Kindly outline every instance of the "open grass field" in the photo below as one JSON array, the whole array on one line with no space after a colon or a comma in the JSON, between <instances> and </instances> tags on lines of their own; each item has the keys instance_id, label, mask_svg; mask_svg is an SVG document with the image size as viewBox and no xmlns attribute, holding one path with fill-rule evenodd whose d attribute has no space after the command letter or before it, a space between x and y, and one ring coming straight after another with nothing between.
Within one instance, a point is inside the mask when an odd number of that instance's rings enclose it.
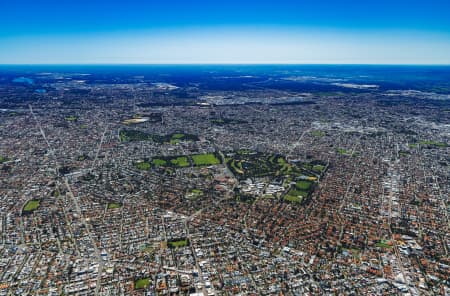
<instances>
[{"instance_id":1,"label":"open grass field","mask_svg":"<svg viewBox=\"0 0 450 296\"><path fill-rule=\"evenodd\" d=\"M31 212L37 209L40 205L40 201L36 200L29 200L25 205L23 209L26 212Z\"/></svg>"},{"instance_id":2,"label":"open grass field","mask_svg":"<svg viewBox=\"0 0 450 296\"><path fill-rule=\"evenodd\" d=\"M150 279L148 278L141 278L143 279L139 279L134 282L134 288L137 289L143 289L147 288L150 284Z\"/></svg>"},{"instance_id":3,"label":"open grass field","mask_svg":"<svg viewBox=\"0 0 450 296\"><path fill-rule=\"evenodd\" d=\"M297 203L301 203L301 202L303 198L301 196L297 196L287 195L284 198L284 200L291 202Z\"/></svg>"},{"instance_id":4,"label":"open grass field","mask_svg":"<svg viewBox=\"0 0 450 296\"><path fill-rule=\"evenodd\" d=\"M172 248L177 248L184 247L189 245L189 243L188 239L181 239L183 240L170 241L168 242L168 246Z\"/></svg>"},{"instance_id":5,"label":"open grass field","mask_svg":"<svg viewBox=\"0 0 450 296\"><path fill-rule=\"evenodd\" d=\"M138 162L134 164L135 167L140 170L149 170L151 168L151 164L147 162L143 161L139 162Z\"/></svg>"},{"instance_id":6,"label":"open grass field","mask_svg":"<svg viewBox=\"0 0 450 296\"><path fill-rule=\"evenodd\" d=\"M392 245L388 244L388 241L382 240L381 241L376 243L375 245L376 247L385 248L392 248Z\"/></svg>"},{"instance_id":7,"label":"open grass field","mask_svg":"<svg viewBox=\"0 0 450 296\"><path fill-rule=\"evenodd\" d=\"M433 141L424 140L419 142L420 145L428 146L432 146L436 147L443 148L447 147L448 145L447 143L434 141Z\"/></svg>"},{"instance_id":8,"label":"open grass field","mask_svg":"<svg viewBox=\"0 0 450 296\"><path fill-rule=\"evenodd\" d=\"M171 144L178 144L185 136L185 134L179 133L174 133L176 134L172 134L170 139L169 142Z\"/></svg>"},{"instance_id":9,"label":"open grass field","mask_svg":"<svg viewBox=\"0 0 450 296\"><path fill-rule=\"evenodd\" d=\"M325 168L325 166L323 165L314 165L312 168L313 171L321 173Z\"/></svg>"},{"instance_id":10,"label":"open grass field","mask_svg":"<svg viewBox=\"0 0 450 296\"><path fill-rule=\"evenodd\" d=\"M196 166L200 166L211 165L220 164L220 160L213 154L211 153L207 153L209 154L202 154L192 155L192 159L195 165Z\"/></svg>"},{"instance_id":11,"label":"open grass field","mask_svg":"<svg viewBox=\"0 0 450 296\"><path fill-rule=\"evenodd\" d=\"M180 156L175 158L174 158L170 160L170 163L175 166L178 167L186 167L190 166L190 164L187 157L185 156Z\"/></svg>"},{"instance_id":12,"label":"open grass field","mask_svg":"<svg viewBox=\"0 0 450 296\"><path fill-rule=\"evenodd\" d=\"M284 198L284 200L292 202L299 203L305 198L308 196L308 192L302 190L294 189L294 188L290 190Z\"/></svg>"},{"instance_id":13,"label":"open grass field","mask_svg":"<svg viewBox=\"0 0 450 296\"><path fill-rule=\"evenodd\" d=\"M311 188L312 184L311 182L307 181L300 181L296 182L296 185L295 185L297 189L302 190L308 191Z\"/></svg>"},{"instance_id":14,"label":"open grass field","mask_svg":"<svg viewBox=\"0 0 450 296\"><path fill-rule=\"evenodd\" d=\"M109 202L107 208L110 209L116 209L121 207L121 204L119 203L111 202L110 204Z\"/></svg>"},{"instance_id":15,"label":"open grass field","mask_svg":"<svg viewBox=\"0 0 450 296\"><path fill-rule=\"evenodd\" d=\"M157 158L153 158L152 160L152 164L155 166L165 166L167 163L167 161L162 159Z\"/></svg>"},{"instance_id":16,"label":"open grass field","mask_svg":"<svg viewBox=\"0 0 450 296\"><path fill-rule=\"evenodd\" d=\"M162 156L154 157L150 162L144 161L135 163L135 167L142 170L148 170L152 167L182 168L189 167L193 165L198 166L204 166L209 165L220 164L221 162L212 152L207 154L188 155L174 156Z\"/></svg>"}]
</instances>

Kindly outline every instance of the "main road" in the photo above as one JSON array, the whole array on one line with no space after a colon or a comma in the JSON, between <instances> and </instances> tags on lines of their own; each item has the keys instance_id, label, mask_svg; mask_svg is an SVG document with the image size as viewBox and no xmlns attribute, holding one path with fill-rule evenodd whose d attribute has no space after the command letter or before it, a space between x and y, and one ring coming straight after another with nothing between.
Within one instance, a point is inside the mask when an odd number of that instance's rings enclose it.
<instances>
[{"instance_id":1,"label":"main road","mask_svg":"<svg viewBox=\"0 0 450 296\"><path fill-rule=\"evenodd\" d=\"M37 118L33 110L31 105L29 105L30 112L33 118L36 122L41 134L45 141L51 155L54 156L56 177L58 178L62 178L64 183L67 190L67 194L71 199L74 205L79 218L80 218L86 230L91 243L94 250L95 256L97 259L98 267L98 271L96 283L95 295L98 295L101 284L101 277L103 270L104 263L101 257L101 255L96 242L90 230L91 226L87 221L83 214L79 205L78 197L73 194L71 187L66 177L61 177L58 170L59 166L56 156L53 149L50 144L40 122ZM106 130L103 134L99 148L100 149ZM97 154L98 156L98 149Z\"/></svg>"}]
</instances>

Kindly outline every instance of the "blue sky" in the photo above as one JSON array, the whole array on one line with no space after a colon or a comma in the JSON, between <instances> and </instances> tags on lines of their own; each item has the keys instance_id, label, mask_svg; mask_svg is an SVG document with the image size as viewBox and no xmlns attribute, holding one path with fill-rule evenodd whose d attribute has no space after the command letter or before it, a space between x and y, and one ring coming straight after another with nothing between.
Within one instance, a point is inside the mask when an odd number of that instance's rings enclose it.
<instances>
[{"instance_id":1,"label":"blue sky","mask_svg":"<svg viewBox=\"0 0 450 296\"><path fill-rule=\"evenodd\" d=\"M67 63L291 63L398 64L450 64L450 1L383 0L371 1L328 0L292 1L281 0L239 1L234 0L222 1L137 1L62 0L16 1L0 0L0 63L6 64Z\"/></svg>"}]
</instances>

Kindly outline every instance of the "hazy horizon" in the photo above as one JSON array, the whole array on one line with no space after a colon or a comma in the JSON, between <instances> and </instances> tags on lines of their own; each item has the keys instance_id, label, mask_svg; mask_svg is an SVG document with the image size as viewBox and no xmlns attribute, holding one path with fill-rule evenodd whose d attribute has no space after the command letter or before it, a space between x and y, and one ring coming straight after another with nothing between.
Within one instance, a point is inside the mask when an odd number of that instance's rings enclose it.
<instances>
[{"instance_id":1,"label":"hazy horizon","mask_svg":"<svg viewBox=\"0 0 450 296\"><path fill-rule=\"evenodd\" d=\"M4 29L0 34L0 64L337 64L450 65L450 21L446 12L450 11L450 3L443 1L435 1L425 4L421 1L398 1L394 3L384 0L373 3L357 3L347 0L338 2L322 0L312 3L301 1L233 1L221 2L195 1L191 2L175 1L168 3L138 0L127 3L82 0L75 3L63 3L47 0L37 2L26 0L19 3L9 2L0 3L0 24Z\"/></svg>"}]
</instances>

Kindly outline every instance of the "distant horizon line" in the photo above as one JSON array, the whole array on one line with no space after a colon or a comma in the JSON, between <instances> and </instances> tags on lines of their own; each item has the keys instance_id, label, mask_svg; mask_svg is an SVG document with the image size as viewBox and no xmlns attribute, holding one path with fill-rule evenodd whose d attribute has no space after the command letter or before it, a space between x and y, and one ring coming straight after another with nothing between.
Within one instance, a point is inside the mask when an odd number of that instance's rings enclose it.
<instances>
[{"instance_id":1,"label":"distant horizon line","mask_svg":"<svg viewBox=\"0 0 450 296\"><path fill-rule=\"evenodd\" d=\"M450 66L450 63L293 63L271 62L264 63L254 62L231 63L229 62L198 62L186 63L182 62L178 63L169 62L161 63L154 62L156 63L0 63L0 67L9 66L317 66L388 66L439 66L446 67Z\"/></svg>"}]
</instances>

